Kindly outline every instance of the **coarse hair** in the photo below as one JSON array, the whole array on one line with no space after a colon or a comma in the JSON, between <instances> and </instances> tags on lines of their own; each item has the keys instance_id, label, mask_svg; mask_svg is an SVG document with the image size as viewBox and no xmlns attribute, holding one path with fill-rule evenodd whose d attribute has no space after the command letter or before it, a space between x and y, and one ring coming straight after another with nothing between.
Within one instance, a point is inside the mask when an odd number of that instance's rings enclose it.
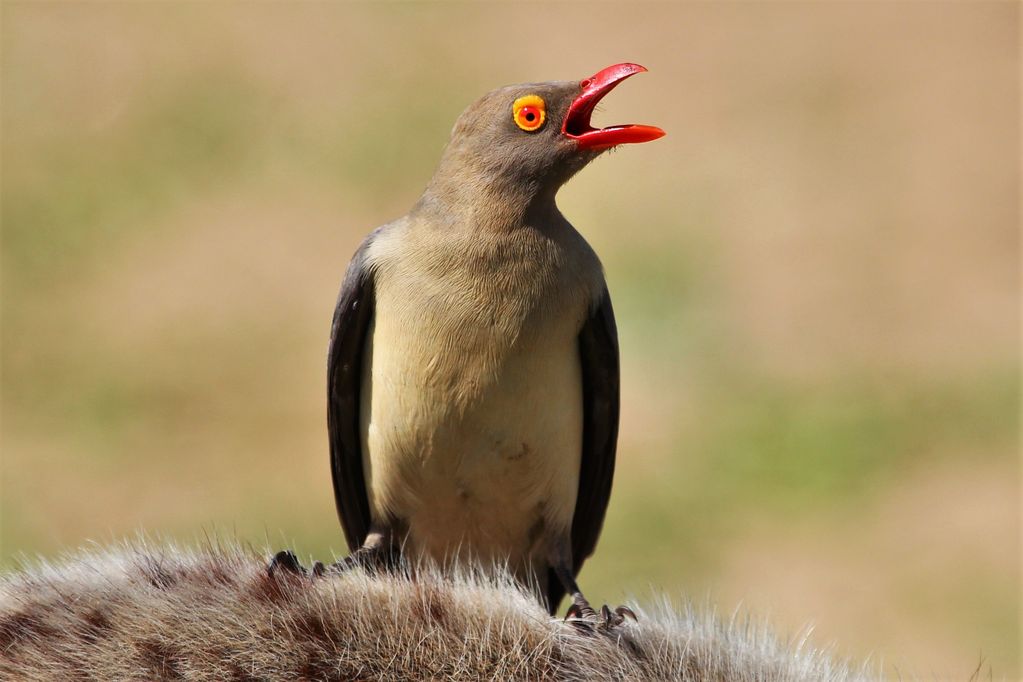
<instances>
[{"instance_id":1,"label":"coarse hair","mask_svg":"<svg viewBox=\"0 0 1023 682\"><path fill-rule=\"evenodd\" d=\"M712 610L662 601L651 608L634 607L639 619L608 631L586 631L548 615L535 597L506 573L468 569L441 572L433 569L370 573L360 569L317 578L267 571L268 556L231 542L207 542L196 549L138 540L105 548L78 551L55 562L31 561L0 578L0 679L7 680L445 680L632 680L844 682L877 678L866 666L851 666L810 645L806 636L784 640L748 617L717 618Z\"/></svg>"}]
</instances>

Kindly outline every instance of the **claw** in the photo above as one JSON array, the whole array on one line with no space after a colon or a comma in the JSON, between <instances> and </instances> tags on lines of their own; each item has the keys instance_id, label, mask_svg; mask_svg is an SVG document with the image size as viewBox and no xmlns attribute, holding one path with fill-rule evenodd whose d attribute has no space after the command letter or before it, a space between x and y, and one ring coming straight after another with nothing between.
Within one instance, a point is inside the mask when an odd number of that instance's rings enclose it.
<instances>
[{"instance_id":1,"label":"claw","mask_svg":"<svg viewBox=\"0 0 1023 682\"><path fill-rule=\"evenodd\" d=\"M601 620L598 627L602 630L607 631L611 630L623 624L626 617L638 622L636 615L629 607L623 606L616 607L613 612L606 604L601 609Z\"/></svg>"},{"instance_id":2,"label":"claw","mask_svg":"<svg viewBox=\"0 0 1023 682\"><path fill-rule=\"evenodd\" d=\"M291 574L303 576L307 574L306 568L302 567L294 553L289 550L282 550L275 555L271 561L267 569L269 577L274 577L279 570L283 570Z\"/></svg>"},{"instance_id":3,"label":"claw","mask_svg":"<svg viewBox=\"0 0 1023 682\"><path fill-rule=\"evenodd\" d=\"M634 611L628 607L623 605L618 607L613 611L623 620L618 622L623 622L624 617L630 617L634 622L638 622L638 619Z\"/></svg>"},{"instance_id":4,"label":"claw","mask_svg":"<svg viewBox=\"0 0 1023 682\"><path fill-rule=\"evenodd\" d=\"M564 620L583 635L593 635L596 631L594 624L585 616L583 607L573 603L568 609Z\"/></svg>"},{"instance_id":5,"label":"claw","mask_svg":"<svg viewBox=\"0 0 1023 682\"><path fill-rule=\"evenodd\" d=\"M585 634L593 634L597 632L608 633L624 623L627 617L637 622L639 621L633 610L626 606L619 606L612 610L608 605L603 605L597 613L587 604L574 603L569 608L564 619L578 630Z\"/></svg>"},{"instance_id":6,"label":"claw","mask_svg":"<svg viewBox=\"0 0 1023 682\"><path fill-rule=\"evenodd\" d=\"M566 613L565 620L582 634L587 635L594 635L598 629L602 629L604 626L599 620L598 615L588 603L583 602L582 604L574 602L569 608Z\"/></svg>"}]
</instances>

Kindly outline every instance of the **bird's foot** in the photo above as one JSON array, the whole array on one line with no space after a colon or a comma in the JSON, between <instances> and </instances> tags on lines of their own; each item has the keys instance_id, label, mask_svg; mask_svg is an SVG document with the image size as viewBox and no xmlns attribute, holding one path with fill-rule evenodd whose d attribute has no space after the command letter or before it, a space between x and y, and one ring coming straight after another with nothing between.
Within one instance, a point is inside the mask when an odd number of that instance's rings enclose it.
<instances>
[{"instance_id":1,"label":"bird's foot","mask_svg":"<svg viewBox=\"0 0 1023 682\"><path fill-rule=\"evenodd\" d=\"M361 569L371 574L396 568L398 564L398 554L394 549L371 545L364 545L346 557L328 566L325 570L333 574L341 573L356 569Z\"/></svg>"},{"instance_id":2,"label":"bird's foot","mask_svg":"<svg viewBox=\"0 0 1023 682\"><path fill-rule=\"evenodd\" d=\"M321 561L315 561L310 570L306 569L298 560L295 554L289 550L283 550L274 555L267 568L268 576L273 577L280 575L288 575L296 577L309 577L313 579L319 578L329 574L335 575L359 568L371 573L393 567L397 562L397 556L395 552L372 546L366 546L358 549L347 557L326 566Z\"/></svg>"},{"instance_id":3,"label":"bird's foot","mask_svg":"<svg viewBox=\"0 0 1023 682\"><path fill-rule=\"evenodd\" d=\"M566 613L565 621L587 634L592 634L596 632L607 632L621 625L627 617L634 621L638 621L636 614L629 607L619 606L612 610L607 604L603 605L598 613L585 600L573 603Z\"/></svg>"},{"instance_id":4,"label":"bird's foot","mask_svg":"<svg viewBox=\"0 0 1023 682\"><path fill-rule=\"evenodd\" d=\"M300 564L294 554L289 551L282 551L277 553L272 560L268 569L271 575L280 570L286 571L293 574L305 576L310 575L315 578L330 574L334 575L360 568L369 572L374 572L390 565L387 559L382 553L375 550L366 550L361 548L354 553L327 566L318 560L314 563L311 569L307 569Z\"/></svg>"},{"instance_id":5,"label":"bird's foot","mask_svg":"<svg viewBox=\"0 0 1023 682\"><path fill-rule=\"evenodd\" d=\"M323 563L318 561L313 564L311 571L302 566L294 553L289 550L282 550L273 557L268 566L267 570L269 577L275 577L280 571L294 576L306 577L311 575L314 578L322 576L326 570Z\"/></svg>"}]
</instances>

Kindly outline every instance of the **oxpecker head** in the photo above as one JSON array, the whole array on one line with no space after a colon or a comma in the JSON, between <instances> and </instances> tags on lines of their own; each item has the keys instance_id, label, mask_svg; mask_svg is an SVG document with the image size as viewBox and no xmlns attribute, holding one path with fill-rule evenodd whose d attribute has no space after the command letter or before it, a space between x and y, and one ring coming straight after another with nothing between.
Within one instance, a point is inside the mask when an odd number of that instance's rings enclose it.
<instances>
[{"instance_id":1,"label":"oxpecker head","mask_svg":"<svg viewBox=\"0 0 1023 682\"><path fill-rule=\"evenodd\" d=\"M555 191L576 172L601 153L618 145L651 141L664 136L664 131L654 126L629 124L595 128L590 121L596 104L622 81L647 69L637 64L621 63L606 68L583 80L524 84L504 87L490 92L468 107L455 124L438 174L455 175L461 183L499 191L503 188L524 189L533 194Z\"/></svg>"}]
</instances>

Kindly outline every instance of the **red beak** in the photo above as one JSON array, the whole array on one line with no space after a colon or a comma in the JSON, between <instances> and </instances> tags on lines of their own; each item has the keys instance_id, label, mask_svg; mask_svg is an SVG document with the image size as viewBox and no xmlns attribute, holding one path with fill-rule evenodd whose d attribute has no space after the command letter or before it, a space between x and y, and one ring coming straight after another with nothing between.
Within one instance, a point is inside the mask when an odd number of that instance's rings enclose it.
<instances>
[{"instance_id":1,"label":"red beak","mask_svg":"<svg viewBox=\"0 0 1023 682\"><path fill-rule=\"evenodd\" d=\"M634 74L647 71L643 66L631 63L621 63L606 68L579 83L583 91L570 105L563 124L563 134L575 141L580 149L600 150L626 143L637 143L655 140L665 135L664 131L654 126L638 125L617 125L599 129L593 128L590 124L591 115L598 102L617 85Z\"/></svg>"}]
</instances>

